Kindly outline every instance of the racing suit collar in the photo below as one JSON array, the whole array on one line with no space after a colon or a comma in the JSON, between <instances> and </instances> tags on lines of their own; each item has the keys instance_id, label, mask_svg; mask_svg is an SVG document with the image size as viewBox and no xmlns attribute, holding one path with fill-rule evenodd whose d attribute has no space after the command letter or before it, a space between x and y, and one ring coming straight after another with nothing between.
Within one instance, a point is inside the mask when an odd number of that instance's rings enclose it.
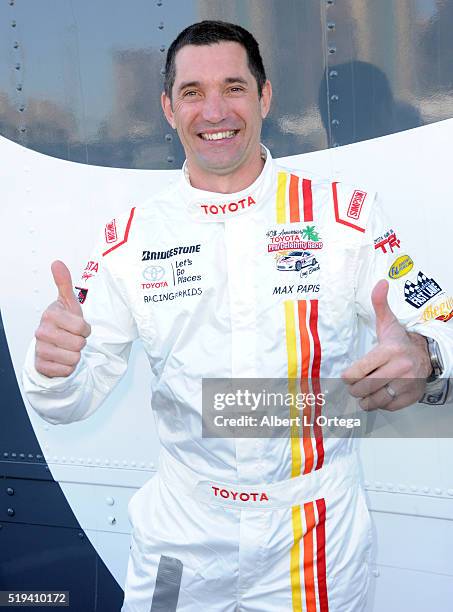
<instances>
[{"instance_id":1,"label":"racing suit collar","mask_svg":"<svg viewBox=\"0 0 453 612\"><path fill-rule=\"evenodd\" d=\"M181 191L186 202L188 211L191 217L198 221L205 222L220 222L231 219L243 214L247 214L261 206L264 202L273 185L274 165L270 151L261 143L261 156L266 160L261 173L249 187L236 193L222 194L195 188L190 184L187 165L185 161L181 173Z\"/></svg>"}]
</instances>

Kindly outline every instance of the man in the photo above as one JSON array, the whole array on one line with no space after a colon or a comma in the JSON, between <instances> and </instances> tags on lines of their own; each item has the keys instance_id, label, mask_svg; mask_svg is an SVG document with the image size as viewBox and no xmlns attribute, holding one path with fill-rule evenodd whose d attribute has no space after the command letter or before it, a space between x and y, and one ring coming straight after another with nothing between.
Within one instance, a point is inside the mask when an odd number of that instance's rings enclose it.
<instances>
[{"instance_id":1,"label":"man","mask_svg":"<svg viewBox=\"0 0 453 612\"><path fill-rule=\"evenodd\" d=\"M373 193L335 183L317 182L278 166L260 142L261 125L269 110L272 93L255 40L246 30L233 24L204 21L183 30L168 50L162 106L166 117L181 139L187 158L179 183L107 225L76 300L69 272L61 261L51 266L59 297L44 313L26 362L24 385L33 406L48 422L70 422L92 414L125 371L132 341L140 336L152 366L152 401L162 446L158 474L133 496L129 508L133 533L123 610L127 612L170 611L360 611L365 606L371 526L358 475L352 437L327 438L314 426L310 436L214 438L201 436L202 378L288 379L289 391L318 391L320 376L334 379L342 376L364 409L399 409L421 399L428 377L449 376L453 369L452 322L420 322L420 308L437 302L442 289L408 255L399 255L399 239L382 218ZM357 315L377 330L377 346L356 362Z\"/></svg>"}]
</instances>

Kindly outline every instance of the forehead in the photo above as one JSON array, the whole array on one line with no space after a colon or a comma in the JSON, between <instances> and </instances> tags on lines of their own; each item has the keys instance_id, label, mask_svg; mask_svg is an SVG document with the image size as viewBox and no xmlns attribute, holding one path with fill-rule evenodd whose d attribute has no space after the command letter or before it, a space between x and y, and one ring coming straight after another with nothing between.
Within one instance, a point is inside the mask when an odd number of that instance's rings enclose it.
<instances>
[{"instance_id":1,"label":"forehead","mask_svg":"<svg viewBox=\"0 0 453 612\"><path fill-rule=\"evenodd\" d=\"M208 45L187 45L181 48L177 53L175 59L176 74L175 77L175 84L185 81L197 81L216 80L221 81L233 75L249 79L252 76L248 66L247 54L245 48L240 44L236 42L225 41Z\"/></svg>"}]
</instances>

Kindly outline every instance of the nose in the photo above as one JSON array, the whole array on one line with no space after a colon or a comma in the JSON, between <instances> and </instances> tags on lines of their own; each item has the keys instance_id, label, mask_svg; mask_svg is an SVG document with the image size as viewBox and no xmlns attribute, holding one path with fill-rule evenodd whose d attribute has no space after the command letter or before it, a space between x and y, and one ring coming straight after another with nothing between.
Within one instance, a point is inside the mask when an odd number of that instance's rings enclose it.
<instances>
[{"instance_id":1,"label":"nose","mask_svg":"<svg viewBox=\"0 0 453 612\"><path fill-rule=\"evenodd\" d=\"M218 123L222 121L225 117L227 113L227 106L226 102L221 94L217 92L211 92L205 96L202 112L203 119L211 123Z\"/></svg>"}]
</instances>

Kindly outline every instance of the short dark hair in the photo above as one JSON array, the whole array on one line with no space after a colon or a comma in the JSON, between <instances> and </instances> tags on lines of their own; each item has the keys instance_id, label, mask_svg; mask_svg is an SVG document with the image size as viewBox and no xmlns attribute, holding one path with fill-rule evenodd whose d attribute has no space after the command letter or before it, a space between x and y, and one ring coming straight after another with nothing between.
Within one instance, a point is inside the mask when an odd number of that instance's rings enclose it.
<instances>
[{"instance_id":1,"label":"short dark hair","mask_svg":"<svg viewBox=\"0 0 453 612\"><path fill-rule=\"evenodd\" d=\"M256 80L259 97L261 97L263 87L266 81L266 75L258 43L252 34L244 28L238 25L223 21L205 20L191 25L184 29L171 44L167 52L164 83L164 90L167 96L171 99L172 90L176 75L175 58L178 51L186 45L194 45L199 46L215 44L225 41L239 43L245 48L247 55L249 68Z\"/></svg>"}]
</instances>

